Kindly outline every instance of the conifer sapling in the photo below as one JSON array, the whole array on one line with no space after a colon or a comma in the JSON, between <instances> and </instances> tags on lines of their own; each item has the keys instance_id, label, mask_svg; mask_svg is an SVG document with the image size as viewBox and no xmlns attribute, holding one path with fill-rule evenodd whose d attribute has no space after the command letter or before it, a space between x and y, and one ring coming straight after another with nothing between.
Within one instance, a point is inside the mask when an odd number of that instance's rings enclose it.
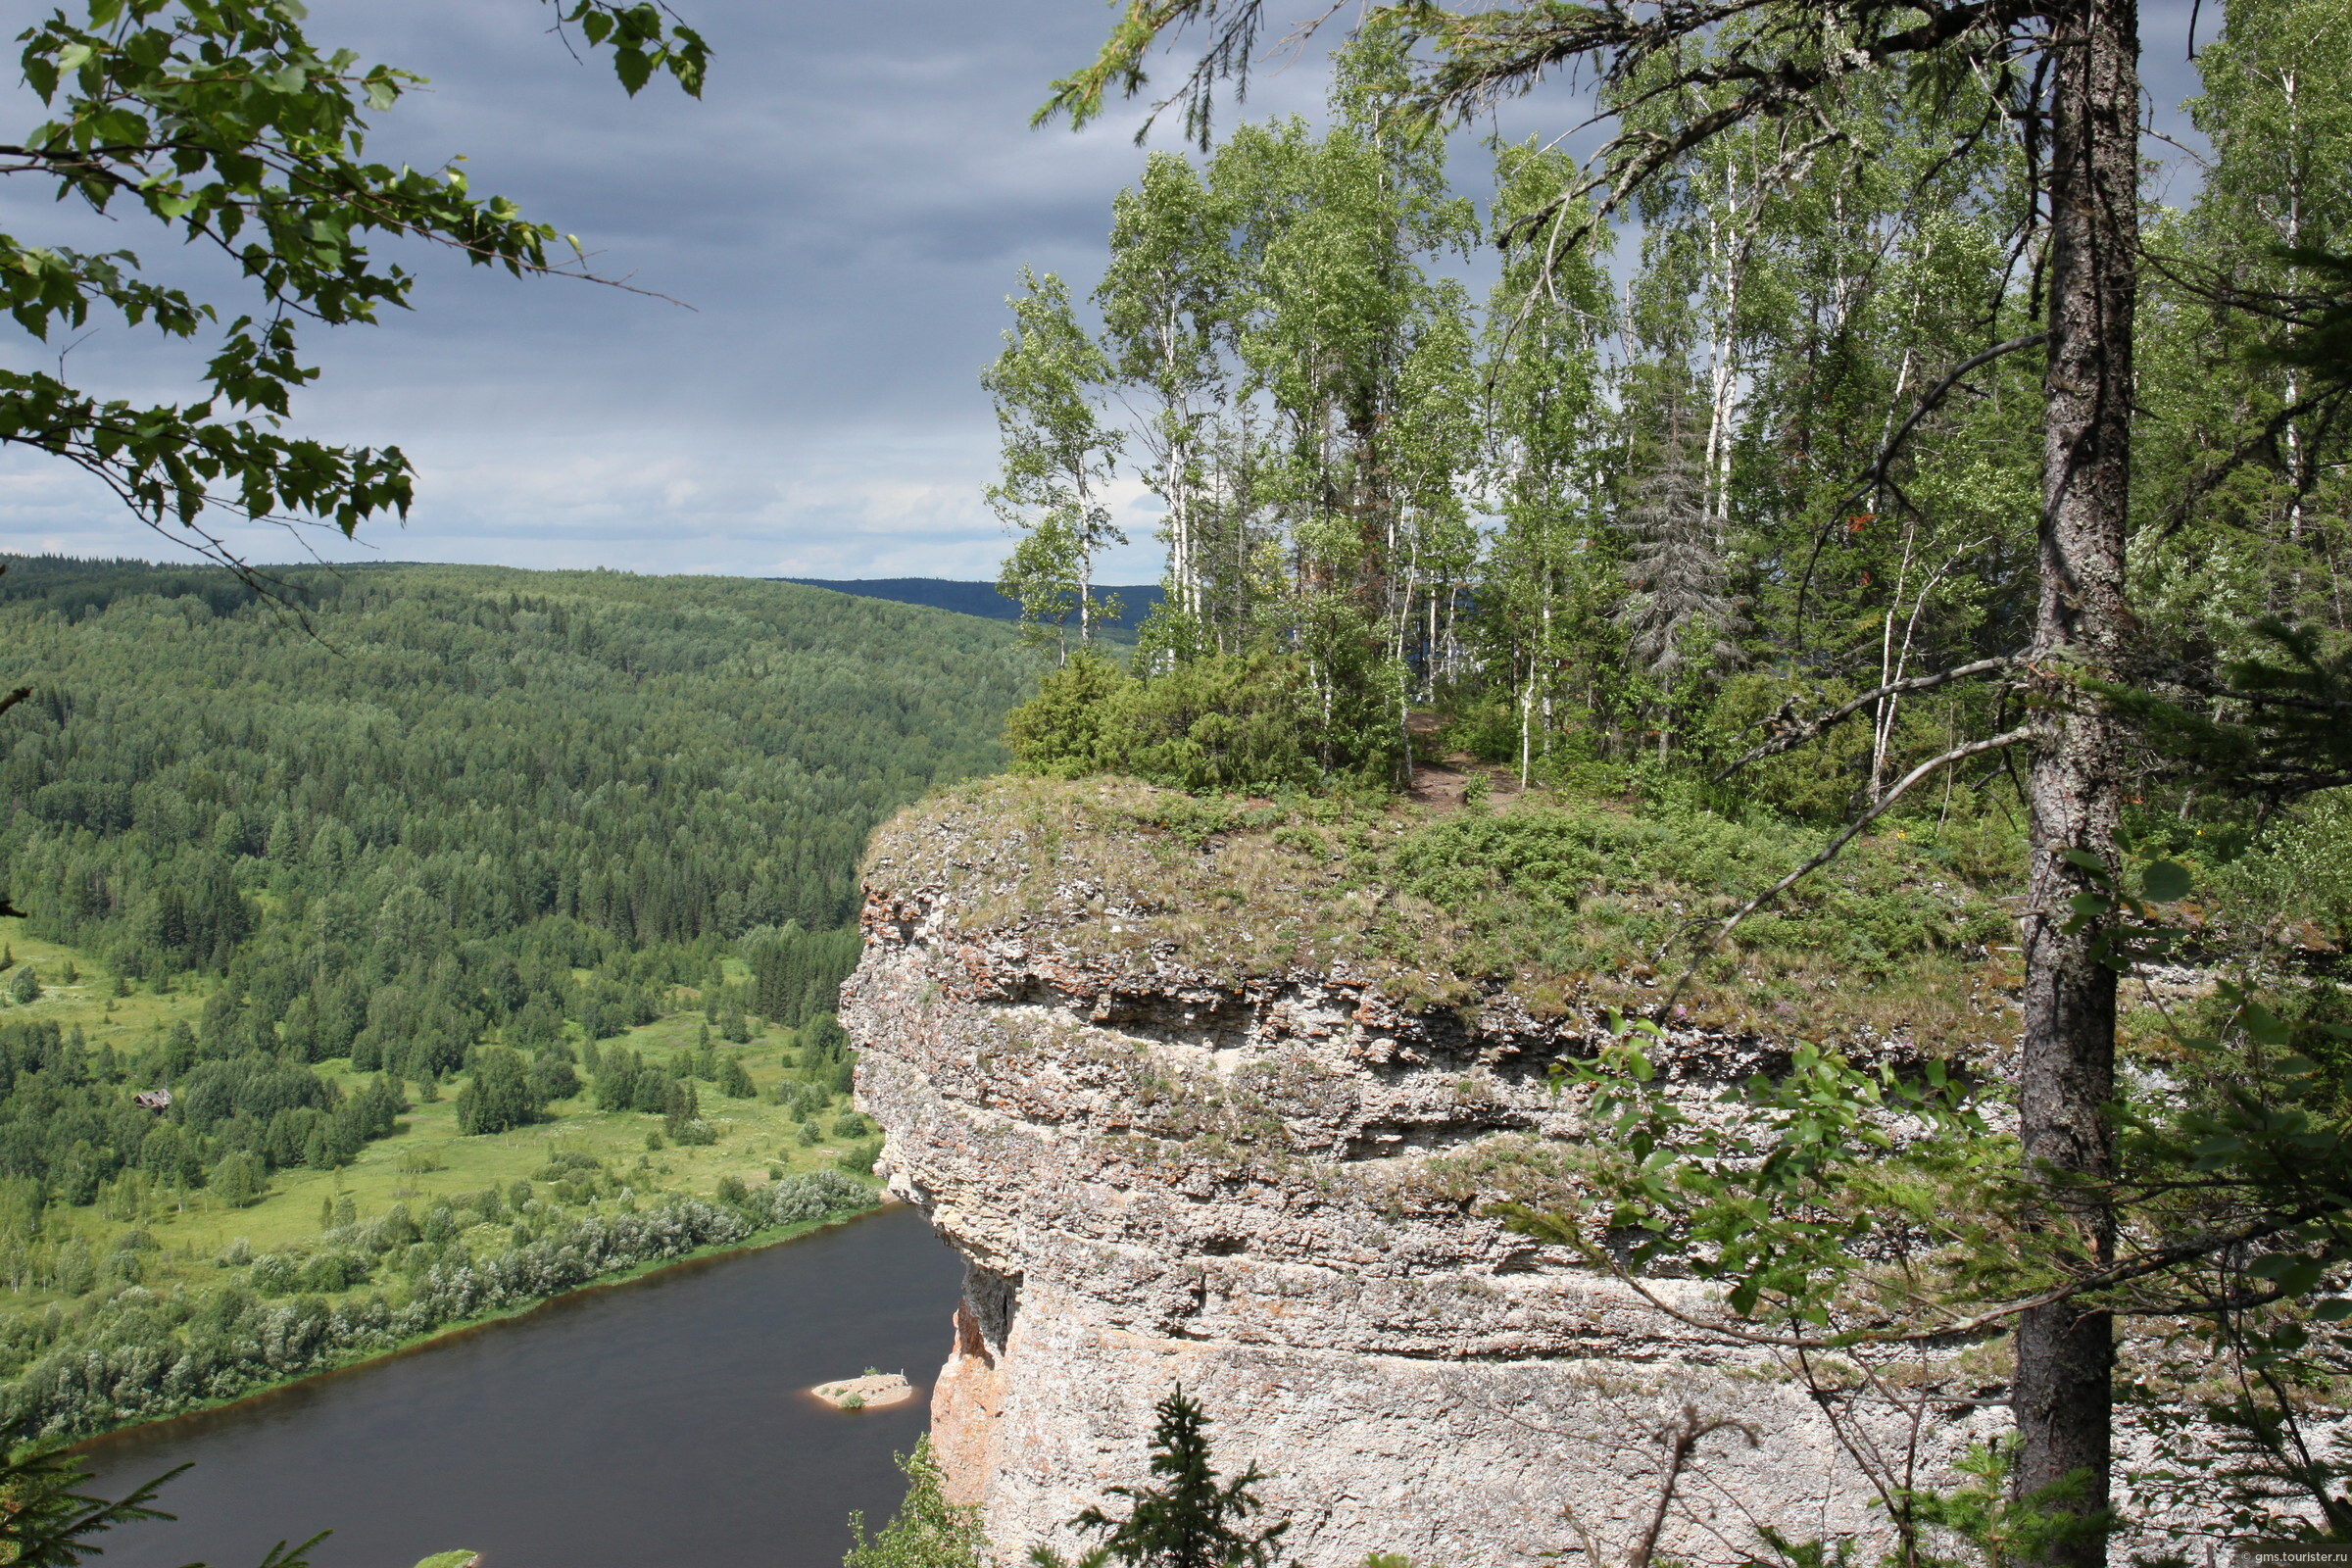
<instances>
[{"instance_id":1,"label":"conifer sapling","mask_svg":"<svg viewBox=\"0 0 2352 1568\"><path fill-rule=\"evenodd\" d=\"M1113 1519L1100 1507L1090 1507L1072 1520L1073 1527L1103 1536L1103 1544L1080 1558L1081 1568L1114 1560L1128 1568L1264 1568L1277 1557L1288 1519L1251 1531L1247 1522L1264 1507L1252 1491L1263 1478L1254 1461L1229 1482L1219 1483L1204 1429L1211 1423L1201 1406L1177 1385L1155 1407L1156 1423L1152 1442L1151 1473L1165 1483L1158 1486L1109 1488L1109 1495L1127 1498L1132 1506L1125 1519ZM1063 1558L1040 1545L1030 1552L1035 1568L1064 1568Z\"/></svg>"}]
</instances>

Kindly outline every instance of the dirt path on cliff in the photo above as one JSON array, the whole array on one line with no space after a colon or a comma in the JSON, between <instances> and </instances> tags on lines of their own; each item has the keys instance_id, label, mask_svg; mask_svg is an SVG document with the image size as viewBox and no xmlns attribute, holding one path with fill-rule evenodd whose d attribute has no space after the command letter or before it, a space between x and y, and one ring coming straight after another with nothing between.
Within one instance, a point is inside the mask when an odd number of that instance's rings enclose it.
<instances>
[{"instance_id":1,"label":"dirt path on cliff","mask_svg":"<svg viewBox=\"0 0 2352 1568\"><path fill-rule=\"evenodd\" d=\"M1489 804L1498 807L1514 802L1524 793L1514 768L1483 762L1460 751L1439 751L1437 740L1438 721L1435 713L1416 711L1409 715L1406 725L1415 745L1414 781L1406 796L1436 815L1453 814L1463 809L1471 780L1483 777L1487 782Z\"/></svg>"}]
</instances>

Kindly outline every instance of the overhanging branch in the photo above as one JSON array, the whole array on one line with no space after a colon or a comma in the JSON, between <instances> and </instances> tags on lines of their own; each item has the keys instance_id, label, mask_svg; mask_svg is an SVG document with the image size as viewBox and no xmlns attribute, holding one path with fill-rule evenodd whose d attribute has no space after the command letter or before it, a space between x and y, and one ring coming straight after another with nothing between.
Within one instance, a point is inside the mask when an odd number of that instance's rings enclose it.
<instances>
[{"instance_id":1,"label":"overhanging branch","mask_svg":"<svg viewBox=\"0 0 2352 1568\"><path fill-rule=\"evenodd\" d=\"M1886 480L1889 466L1912 432L1971 371L1993 360L2046 342L2048 333L2036 331L2001 342L1965 360L1922 396L1912 413L1876 457L1853 489L1831 510L1840 514L1846 506Z\"/></svg>"},{"instance_id":2,"label":"overhanging branch","mask_svg":"<svg viewBox=\"0 0 2352 1568\"><path fill-rule=\"evenodd\" d=\"M1920 763L1900 780L1878 803L1847 825L1829 846L1742 906L1716 928L1706 947L1725 940L1747 917L1814 870L1828 863L1870 824L1890 808L1907 791L1941 768L1970 758L2008 748L2033 738L2032 728L2018 728L1995 736L1959 746ZM1690 976L1689 970L1675 988L1679 991Z\"/></svg>"}]
</instances>

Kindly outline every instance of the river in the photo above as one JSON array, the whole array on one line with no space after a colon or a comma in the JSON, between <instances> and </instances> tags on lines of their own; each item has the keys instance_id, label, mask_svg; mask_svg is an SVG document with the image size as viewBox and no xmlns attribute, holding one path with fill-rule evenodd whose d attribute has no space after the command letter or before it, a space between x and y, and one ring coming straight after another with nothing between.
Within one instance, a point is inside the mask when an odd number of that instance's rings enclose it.
<instances>
[{"instance_id":1,"label":"river","mask_svg":"<svg viewBox=\"0 0 2352 1568\"><path fill-rule=\"evenodd\" d=\"M891 1455L910 1448L927 1424L929 1385L949 1349L960 1266L915 1209L898 1206L763 1250L692 1263L626 1285L584 1293L389 1360L314 1380L233 1406L111 1436L86 1448L109 1496L186 1460L195 1464L158 1499L179 1522L133 1524L100 1537L106 1568L173 1568L193 1561L252 1568L275 1541L334 1530L311 1558L317 1568L406 1568L434 1551L476 1548L489 1568L839 1568L853 1508L877 1527L893 1514L905 1488ZM904 1371L918 1389L913 1402L877 1410L837 1412L804 1393L810 1385L869 1369Z\"/></svg>"}]
</instances>

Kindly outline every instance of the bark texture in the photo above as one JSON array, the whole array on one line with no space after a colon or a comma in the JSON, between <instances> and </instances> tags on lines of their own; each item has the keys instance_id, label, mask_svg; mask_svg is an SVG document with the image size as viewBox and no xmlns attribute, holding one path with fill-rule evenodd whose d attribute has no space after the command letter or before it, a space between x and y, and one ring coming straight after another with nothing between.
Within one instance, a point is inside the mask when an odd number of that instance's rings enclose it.
<instances>
[{"instance_id":1,"label":"bark texture","mask_svg":"<svg viewBox=\"0 0 2352 1568\"><path fill-rule=\"evenodd\" d=\"M2112 1254L2113 1218L2088 1191L2113 1174L2113 1144L2104 1109L2113 1098L2117 976L2096 957L2097 925L2068 932L2073 899L2096 885L2070 851L2111 866L2123 789L2121 733L2113 720L2069 698L2073 674L2127 675L2132 625L2124 588L2130 487L2137 180L2137 21L2134 0L2079 0L2051 11L2054 84L2049 150L2050 245L2043 508L2039 532L2041 595L2032 657L2048 706L2031 770L2031 888L2023 934L2027 967L2019 1126L2029 1158L2046 1173L2052 1224L2088 1259ZM2015 1484L2024 1494L2080 1474L2087 1479L2075 1506L2086 1514L2109 1504L2113 1323L2107 1314L2062 1303L2030 1313L2020 1325L2014 1403L2021 1444ZM2085 1565L2104 1561L2103 1543L2084 1539L2058 1548L2053 1561Z\"/></svg>"}]
</instances>

